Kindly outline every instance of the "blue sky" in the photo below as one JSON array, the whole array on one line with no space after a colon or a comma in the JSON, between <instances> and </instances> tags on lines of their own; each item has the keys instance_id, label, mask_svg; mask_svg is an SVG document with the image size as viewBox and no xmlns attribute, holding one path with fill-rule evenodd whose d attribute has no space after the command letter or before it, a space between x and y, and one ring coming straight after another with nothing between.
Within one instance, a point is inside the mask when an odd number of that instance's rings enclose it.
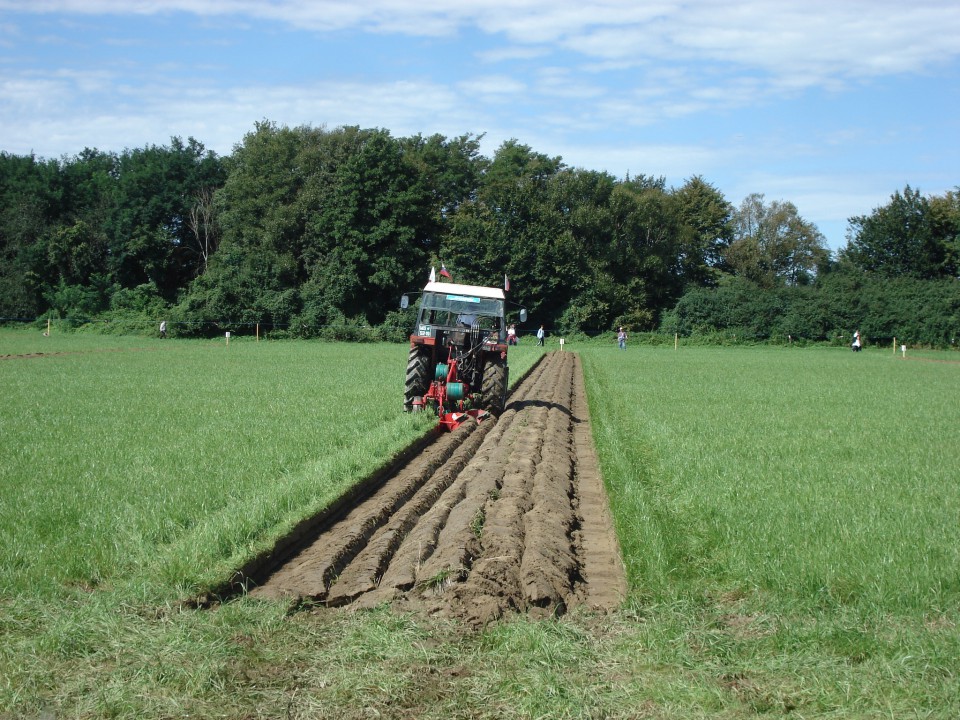
<instances>
[{"instance_id":1,"label":"blue sky","mask_svg":"<svg viewBox=\"0 0 960 720\"><path fill-rule=\"evenodd\" d=\"M0 151L49 157L73 156L85 147L116 151L192 136L220 154L228 154L259 119L289 125L381 127L397 136L483 134L482 152L490 157L501 142L513 138L572 166L624 175L664 176L671 187L700 174L736 206L750 193L794 203L803 218L816 224L833 250L844 246L848 217L869 214L907 184L930 196L960 187L960 4L954 0L752 0L608 0L600 2L533 0L0 0Z\"/></svg>"}]
</instances>

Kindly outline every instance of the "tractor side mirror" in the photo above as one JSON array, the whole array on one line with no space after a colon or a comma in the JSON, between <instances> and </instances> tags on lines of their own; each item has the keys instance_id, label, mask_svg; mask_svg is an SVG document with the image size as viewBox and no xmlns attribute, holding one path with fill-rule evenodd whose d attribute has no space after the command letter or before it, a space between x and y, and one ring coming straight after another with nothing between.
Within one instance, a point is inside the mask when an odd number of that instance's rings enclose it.
<instances>
[{"instance_id":1,"label":"tractor side mirror","mask_svg":"<svg viewBox=\"0 0 960 720\"><path fill-rule=\"evenodd\" d=\"M409 307L409 297L405 294L400 297L400 308L404 310Z\"/></svg>"},{"instance_id":2,"label":"tractor side mirror","mask_svg":"<svg viewBox=\"0 0 960 720\"><path fill-rule=\"evenodd\" d=\"M520 314L519 315L521 324L527 321L527 312L525 308L520 310Z\"/></svg>"}]
</instances>

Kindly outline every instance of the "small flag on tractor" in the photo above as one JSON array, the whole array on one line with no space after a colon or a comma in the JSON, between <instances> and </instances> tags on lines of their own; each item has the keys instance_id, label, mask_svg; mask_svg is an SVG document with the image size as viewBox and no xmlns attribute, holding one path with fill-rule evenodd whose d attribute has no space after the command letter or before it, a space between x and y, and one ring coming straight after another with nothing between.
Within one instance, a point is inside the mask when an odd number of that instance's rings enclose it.
<instances>
[{"instance_id":1,"label":"small flag on tractor","mask_svg":"<svg viewBox=\"0 0 960 720\"><path fill-rule=\"evenodd\" d=\"M441 261L441 266L440 275L449 279L451 277L450 273L447 270L444 263L442 262Z\"/></svg>"},{"instance_id":2,"label":"small flag on tractor","mask_svg":"<svg viewBox=\"0 0 960 720\"><path fill-rule=\"evenodd\" d=\"M436 280L436 272L435 267L431 267L431 269L429 277L429 282L435 282Z\"/></svg>"},{"instance_id":3,"label":"small flag on tractor","mask_svg":"<svg viewBox=\"0 0 960 720\"><path fill-rule=\"evenodd\" d=\"M505 273L504 280L504 289L505 293L510 291L510 282L508 277Z\"/></svg>"}]
</instances>

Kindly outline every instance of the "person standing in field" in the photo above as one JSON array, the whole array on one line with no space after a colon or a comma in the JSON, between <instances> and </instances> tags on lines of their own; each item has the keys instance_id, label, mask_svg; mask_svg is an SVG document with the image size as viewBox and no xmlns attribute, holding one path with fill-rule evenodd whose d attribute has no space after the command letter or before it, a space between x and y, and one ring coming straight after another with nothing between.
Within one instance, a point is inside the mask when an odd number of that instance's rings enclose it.
<instances>
[{"instance_id":1,"label":"person standing in field","mask_svg":"<svg viewBox=\"0 0 960 720\"><path fill-rule=\"evenodd\" d=\"M544 346L544 342L545 334L544 327L542 323L537 332L537 346Z\"/></svg>"},{"instance_id":2,"label":"person standing in field","mask_svg":"<svg viewBox=\"0 0 960 720\"><path fill-rule=\"evenodd\" d=\"M167 325L165 320L161 322L159 327L160 337L161 339L165 339L167 336L167 330L166 332Z\"/></svg>"},{"instance_id":3,"label":"person standing in field","mask_svg":"<svg viewBox=\"0 0 960 720\"><path fill-rule=\"evenodd\" d=\"M517 338L515 326L514 324L510 324L507 330L507 341L508 345L517 345Z\"/></svg>"},{"instance_id":4,"label":"person standing in field","mask_svg":"<svg viewBox=\"0 0 960 720\"><path fill-rule=\"evenodd\" d=\"M853 336L852 350L855 352L860 352L862 345L859 330L856 330Z\"/></svg>"},{"instance_id":5,"label":"person standing in field","mask_svg":"<svg viewBox=\"0 0 960 720\"><path fill-rule=\"evenodd\" d=\"M626 349L627 335L626 330L621 325L618 329L617 340L619 349L624 350Z\"/></svg>"}]
</instances>

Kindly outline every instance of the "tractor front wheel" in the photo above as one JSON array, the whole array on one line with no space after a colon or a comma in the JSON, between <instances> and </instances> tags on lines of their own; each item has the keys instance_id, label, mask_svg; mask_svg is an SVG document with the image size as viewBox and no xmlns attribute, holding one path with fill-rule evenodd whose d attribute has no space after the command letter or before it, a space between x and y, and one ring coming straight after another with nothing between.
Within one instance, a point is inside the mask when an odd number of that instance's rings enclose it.
<instances>
[{"instance_id":1,"label":"tractor front wheel","mask_svg":"<svg viewBox=\"0 0 960 720\"><path fill-rule=\"evenodd\" d=\"M404 405L404 411L409 412L413 410L414 400L426 394L430 385L430 357L417 346L413 346L410 350L406 374Z\"/></svg>"},{"instance_id":2,"label":"tractor front wheel","mask_svg":"<svg viewBox=\"0 0 960 720\"><path fill-rule=\"evenodd\" d=\"M507 385L508 369L503 361L488 361L483 370L482 392L484 409L496 416L502 415L505 405Z\"/></svg>"}]
</instances>

